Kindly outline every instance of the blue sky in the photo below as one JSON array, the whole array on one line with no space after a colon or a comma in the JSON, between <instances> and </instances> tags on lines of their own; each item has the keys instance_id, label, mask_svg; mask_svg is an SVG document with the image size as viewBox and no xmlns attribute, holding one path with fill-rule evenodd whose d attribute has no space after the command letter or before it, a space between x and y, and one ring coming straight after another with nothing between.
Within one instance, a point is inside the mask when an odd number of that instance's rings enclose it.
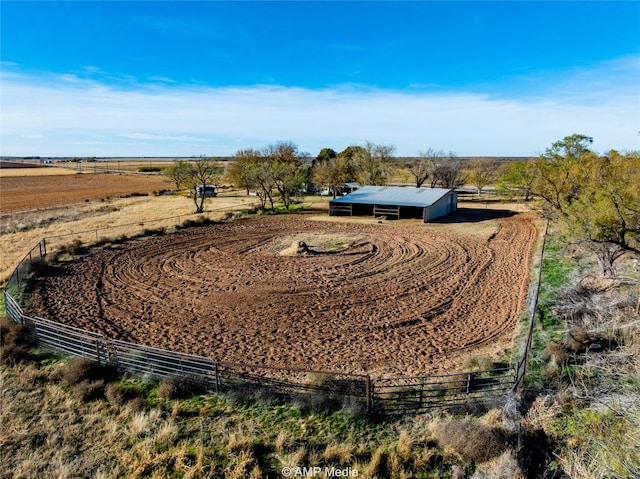
<instances>
[{"instance_id":1,"label":"blue sky","mask_svg":"<svg viewBox=\"0 0 640 479\"><path fill-rule=\"evenodd\" d=\"M395 146L397 155L412 156L431 147L466 155L533 156L568 134L581 133L593 136L596 151L640 149L640 2L635 2L463 1L435 2L211 2L127 1L105 2L19 2L1 1L1 154L53 156L151 156L232 155L239 149L291 140L314 157L323 146L338 150L367 141Z\"/></svg>"}]
</instances>

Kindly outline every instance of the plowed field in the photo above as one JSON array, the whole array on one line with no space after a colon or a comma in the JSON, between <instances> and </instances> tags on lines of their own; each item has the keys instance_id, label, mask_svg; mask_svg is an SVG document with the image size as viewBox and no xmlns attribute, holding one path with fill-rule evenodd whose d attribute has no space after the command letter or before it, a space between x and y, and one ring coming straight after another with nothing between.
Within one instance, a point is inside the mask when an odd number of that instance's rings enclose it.
<instances>
[{"instance_id":1,"label":"plowed field","mask_svg":"<svg viewBox=\"0 0 640 479\"><path fill-rule=\"evenodd\" d=\"M147 175L87 174L75 175L55 176L0 177L0 214L12 213L72 204L114 196L127 195L134 193L149 194L153 192L169 188L173 185L160 176Z\"/></svg>"},{"instance_id":2,"label":"plowed field","mask_svg":"<svg viewBox=\"0 0 640 479\"><path fill-rule=\"evenodd\" d=\"M457 233L441 225L407 224L365 224L311 220L303 216L254 219L192 229L103 250L60 265L56 273L45 277L33 296L33 306L37 314L120 339L242 363L378 374L412 374L441 372L460 367L465 356L499 338L510 338L526 298L532 247L538 235L531 216L522 214L492 220L493 234L483 236ZM310 251L302 254L283 255L295 241L306 241Z\"/></svg>"}]
</instances>

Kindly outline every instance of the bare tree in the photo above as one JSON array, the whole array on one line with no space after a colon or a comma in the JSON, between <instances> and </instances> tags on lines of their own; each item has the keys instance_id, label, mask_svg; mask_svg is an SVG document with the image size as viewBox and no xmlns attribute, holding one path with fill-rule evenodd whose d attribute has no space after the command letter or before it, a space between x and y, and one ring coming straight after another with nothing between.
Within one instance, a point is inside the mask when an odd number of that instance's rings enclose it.
<instances>
[{"instance_id":1,"label":"bare tree","mask_svg":"<svg viewBox=\"0 0 640 479\"><path fill-rule=\"evenodd\" d=\"M434 171L434 174L432 178L432 187L439 186L448 189L453 189L464 185L466 178L461 161L454 152L449 152L449 154L439 159Z\"/></svg>"},{"instance_id":2,"label":"bare tree","mask_svg":"<svg viewBox=\"0 0 640 479\"><path fill-rule=\"evenodd\" d=\"M437 165L445 155L443 151L430 148L424 152L420 151L418 159L412 161L408 166L410 173L414 176L416 183L416 187L421 187L429 177L433 178Z\"/></svg>"},{"instance_id":3,"label":"bare tree","mask_svg":"<svg viewBox=\"0 0 640 479\"><path fill-rule=\"evenodd\" d=\"M222 170L213 158L201 158L196 161L188 164L187 173L187 183L191 189L191 195L194 201L196 208L196 213L202 213L204 210L204 201L206 197L206 185L212 184L219 181Z\"/></svg>"}]
</instances>

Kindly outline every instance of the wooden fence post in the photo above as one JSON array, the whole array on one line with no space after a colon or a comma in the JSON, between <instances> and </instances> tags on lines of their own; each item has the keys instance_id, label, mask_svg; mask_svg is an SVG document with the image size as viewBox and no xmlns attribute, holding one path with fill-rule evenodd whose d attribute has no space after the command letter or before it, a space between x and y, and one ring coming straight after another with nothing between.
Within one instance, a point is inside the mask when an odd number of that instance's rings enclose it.
<instances>
[{"instance_id":1,"label":"wooden fence post","mask_svg":"<svg viewBox=\"0 0 640 479\"><path fill-rule=\"evenodd\" d=\"M218 365L216 362L214 365L215 383L215 391L217 395L219 392L219 376Z\"/></svg>"},{"instance_id":2,"label":"wooden fence post","mask_svg":"<svg viewBox=\"0 0 640 479\"><path fill-rule=\"evenodd\" d=\"M366 393L367 413L370 414L372 413L373 405L372 385L370 376L368 374L366 377Z\"/></svg>"}]
</instances>

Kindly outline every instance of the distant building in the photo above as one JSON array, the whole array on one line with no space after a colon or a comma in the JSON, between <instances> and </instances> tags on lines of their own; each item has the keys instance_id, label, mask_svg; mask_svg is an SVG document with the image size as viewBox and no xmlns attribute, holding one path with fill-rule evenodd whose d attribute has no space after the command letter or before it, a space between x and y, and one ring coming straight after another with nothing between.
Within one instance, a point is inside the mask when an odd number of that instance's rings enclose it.
<instances>
[{"instance_id":1,"label":"distant building","mask_svg":"<svg viewBox=\"0 0 640 479\"><path fill-rule=\"evenodd\" d=\"M340 198L333 199L329 203L329 215L334 216L340 215L357 216L384 216L389 219L412 218L421 218L426 222L457 211L457 194L454 190L436 188L397 187L376 186L364 186Z\"/></svg>"},{"instance_id":2,"label":"distant building","mask_svg":"<svg viewBox=\"0 0 640 479\"><path fill-rule=\"evenodd\" d=\"M203 191L205 197L215 197L217 194L215 185L197 185L196 188L196 193L199 197L203 195Z\"/></svg>"}]
</instances>

